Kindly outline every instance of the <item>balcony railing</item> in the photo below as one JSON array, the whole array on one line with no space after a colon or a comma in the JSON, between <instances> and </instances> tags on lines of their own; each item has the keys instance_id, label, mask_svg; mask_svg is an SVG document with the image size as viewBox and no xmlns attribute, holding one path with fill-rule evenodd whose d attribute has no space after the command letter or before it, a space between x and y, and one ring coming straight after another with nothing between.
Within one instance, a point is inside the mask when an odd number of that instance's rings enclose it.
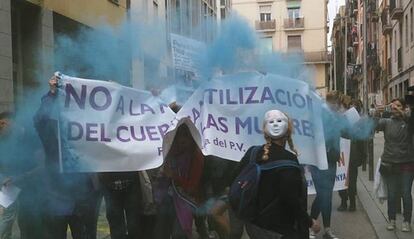
<instances>
[{"instance_id":1,"label":"balcony railing","mask_svg":"<svg viewBox=\"0 0 414 239\"><path fill-rule=\"evenodd\" d=\"M299 17L297 18L290 18L284 19L284 26L285 30L295 30L304 29L304 19L303 17Z\"/></svg>"},{"instance_id":2,"label":"balcony railing","mask_svg":"<svg viewBox=\"0 0 414 239\"><path fill-rule=\"evenodd\" d=\"M304 52L303 54L305 63L326 63L330 62L330 56L328 52L326 51L318 51L316 52Z\"/></svg>"},{"instance_id":3,"label":"balcony railing","mask_svg":"<svg viewBox=\"0 0 414 239\"><path fill-rule=\"evenodd\" d=\"M378 11L375 11L371 13L370 18L372 22L378 22L379 20L379 15Z\"/></svg>"},{"instance_id":4,"label":"balcony railing","mask_svg":"<svg viewBox=\"0 0 414 239\"><path fill-rule=\"evenodd\" d=\"M276 29L276 22L275 20L271 20L269 21L256 21L255 24L255 29L259 31L275 31Z\"/></svg>"},{"instance_id":5,"label":"balcony railing","mask_svg":"<svg viewBox=\"0 0 414 239\"><path fill-rule=\"evenodd\" d=\"M402 71L403 66L402 57L402 49L401 47L397 50L398 60L397 58L398 62L398 70L399 72Z\"/></svg>"},{"instance_id":6,"label":"balcony railing","mask_svg":"<svg viewBox=\"0 0 414 239\"><path fill-rule=\"evenodd\" d=\"M401 2L401 0L390 0L390 11L391 19L396 20L400 19L403 15L403 10Z\"/></svg>"}]
</instances>

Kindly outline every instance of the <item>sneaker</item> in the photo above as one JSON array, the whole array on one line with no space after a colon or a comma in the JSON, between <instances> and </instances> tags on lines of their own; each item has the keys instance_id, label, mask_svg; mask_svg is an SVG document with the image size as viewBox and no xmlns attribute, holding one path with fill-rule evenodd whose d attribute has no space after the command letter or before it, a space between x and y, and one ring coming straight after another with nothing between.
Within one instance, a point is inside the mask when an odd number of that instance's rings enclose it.
<instances>
[{"instance_id":1,"label":"sneaker","mask_svg":"<svg viewBox=\"0 0 414 239\"><path fill-rule=\"evenodd\" d=\"M395 220L390 220L386 228L387 230L392 231L396 229L396 224Z\"/></svg>"},{"instance_id":2,"label":"sneaker","mask_svg":"<svg viewBox=\"0 0 414 239\"><path fill-rule=\"evenodd\" d=\"M404 221L402 224L402 226L401 231L404 232L410 232L412 231L411 226L409 222Z\"/></svg>"},{"instance_id":3,"label":"sneaker","mask_svg":"<svg viewBox=\"0 0 414 239\"><path fill-rule=\"evenodd\" d=\"M335 235L334 235L332 231L330 229L326 229L325 232L325 234L323 236L324 239L340 239Z\"/></svg>"},{"instance_id":4,"label":"sneaker","mask_svg":"<svg viewBox=\"0 0 414 239\"><path fill-rule=\"evenodd\" d=\"M315 233L311 228L309 231L309 239L316 239L317 233Z\"/></svg>"}]
</instances>

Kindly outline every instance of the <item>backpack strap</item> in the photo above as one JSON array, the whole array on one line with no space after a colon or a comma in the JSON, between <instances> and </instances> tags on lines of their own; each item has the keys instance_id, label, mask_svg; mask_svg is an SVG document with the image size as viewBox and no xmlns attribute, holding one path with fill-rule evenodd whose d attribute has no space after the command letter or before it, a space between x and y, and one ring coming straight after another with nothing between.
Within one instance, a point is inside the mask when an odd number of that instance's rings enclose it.
<instances>
[{"instance_id":1,"label":"backpack strap","mask_svg":"<svg viewBox=\"0 0 414 239\"><path fill-rule=\"evenodd\" d=\"M291 160L275 160L277 161L273 161L260 165L260 169L263 170L269 170L279 168L296 168L301 169L301 167L298 163L297 161Z\"/></svg>"}]
</instances>

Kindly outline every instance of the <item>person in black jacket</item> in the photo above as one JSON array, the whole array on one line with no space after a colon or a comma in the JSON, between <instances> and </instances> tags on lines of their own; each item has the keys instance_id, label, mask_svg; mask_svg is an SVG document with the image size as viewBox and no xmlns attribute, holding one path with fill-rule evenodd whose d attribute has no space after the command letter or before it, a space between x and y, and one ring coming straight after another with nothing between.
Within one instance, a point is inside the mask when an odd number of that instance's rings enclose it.
<instances>
[{"instance_id":1,"label":"person in black jacket","mask_svg":"<svg viewBox=\"0 0 414 239\"><path fill-rule=\"evenodd\" d=\"M258 189L258 207L261 214L246 225L247 232L252 239L283 238L308 238L310 226L315 232L320 230L319 224L307 214L307 188L305 184L303 172L295 168L286 168L282 169L275 169L262 172ZM286 114L276 110L266 112L263 124L264 135L266 142L257 153L256 159L259 164L264 164L270 161L283 160L289 160L298 161L296 151L291 137L292 131L292 125ZM248 164L253 147L251 147L242 159L237 174ZM293 153L284 148L287 142Z\"/></svg>"}]
</instances>

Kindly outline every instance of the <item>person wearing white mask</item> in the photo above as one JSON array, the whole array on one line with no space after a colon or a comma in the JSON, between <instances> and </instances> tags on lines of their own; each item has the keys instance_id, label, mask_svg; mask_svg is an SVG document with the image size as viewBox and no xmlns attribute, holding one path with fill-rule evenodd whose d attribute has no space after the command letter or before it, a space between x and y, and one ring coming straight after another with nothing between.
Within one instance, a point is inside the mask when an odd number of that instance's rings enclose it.
<instances>
[{"instance_id":1,"label":"person wearing white mask","mask_svg":"<svg viewBox=\"0 0 414 239\"><path fill-rule=\"evenodd\" d=\"M303 172L297 167L283 167L262 171L257 192L258 216L246 224L246 229L251 239L304 238L309 238L309 228L315 231L320 231L320 225L307 214L307 189L305 184ZM255 159L257 164L261 165L280 160L293 161L298 165L297 152L294 146L292 138L292 124L287 115L279 110L270 110L264 114L263 128L264 136L266 143L258 148ZM254 146L249 149L243 157L236 173L237 176L250 161ZM284 148L287 142L291 151Z\"/></svg>"}]
</instances>

